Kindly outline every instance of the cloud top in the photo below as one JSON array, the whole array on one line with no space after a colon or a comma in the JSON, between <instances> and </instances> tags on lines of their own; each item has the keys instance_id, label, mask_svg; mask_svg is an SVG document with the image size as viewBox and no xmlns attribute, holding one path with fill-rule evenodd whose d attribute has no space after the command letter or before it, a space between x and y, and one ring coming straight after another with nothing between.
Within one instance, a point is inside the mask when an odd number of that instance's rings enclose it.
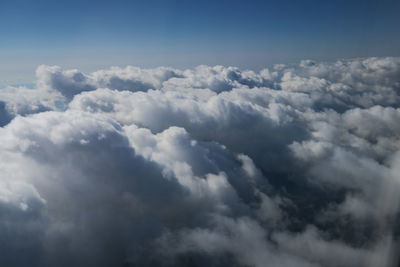
<instances>
[{"instance_id":1,"label":"cloud top","mask_svg":"<svg viewBox=\"0 0 400 267\"><path fill-rule=\"evenodd\" d=\"M131 66L84 73L77 70L64 70L56 66L38 66L35 88L9 87L0 90L0 230L1 266L276 266L396 266L399 233L400 159L400 58L347 59L328 63L305 60L296 65L279 65L258 72L223 66L201 66L187 70L168 68L143 69Z\"/></svg>"}]
</instances>

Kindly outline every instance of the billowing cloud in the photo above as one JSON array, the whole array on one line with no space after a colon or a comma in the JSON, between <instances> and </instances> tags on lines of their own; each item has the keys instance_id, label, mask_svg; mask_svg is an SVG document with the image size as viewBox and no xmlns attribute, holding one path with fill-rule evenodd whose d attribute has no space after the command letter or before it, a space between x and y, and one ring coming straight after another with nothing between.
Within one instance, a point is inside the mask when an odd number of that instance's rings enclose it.
<instances>
[{"instance_id":1,"label":"billowing cloud","mask_svg":"<svg viewBox=\"0 0 400 267\"><path fill-rule=\"evenodd\" d=\"M76 70L64 70L56 66L38 66L35 88L9 87L0 90L0 231L0 265L11 266L205 266L396 266L399 233L400 171L400 58L368 58L324 63L306 60L297 65L279 65L258 72L223 66L201 66L187 71L169 68L143 69L135 67L113 68L87 74Z\"/></svg>"}]
</instances>

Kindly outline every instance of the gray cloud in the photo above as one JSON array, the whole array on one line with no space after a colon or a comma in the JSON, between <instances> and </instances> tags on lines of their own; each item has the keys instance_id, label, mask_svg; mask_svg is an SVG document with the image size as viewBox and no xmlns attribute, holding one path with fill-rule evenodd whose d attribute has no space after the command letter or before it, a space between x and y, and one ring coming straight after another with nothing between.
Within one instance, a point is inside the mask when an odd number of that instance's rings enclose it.
<instances>
[{"instance_id":1,"label":"gray cloud","mask_svg":"<svg viewBox=\"0 0 400 267\"><path fill-rule=\"evenodd\" d=\"M86 74L76 70L64 70L56 66L40 66L37 70L36 88L8 87L0 91L0 213L1 247L0 264L11 266L274 266L396 266L399 233L400 158L399 97L400 58L369 58L323 63L304 61L297 65L278 65L258 72L223 66L200 66L191 70L178 70L170 68L142 69L136 67L114 68Z\"/></svg>"}]
</instances>

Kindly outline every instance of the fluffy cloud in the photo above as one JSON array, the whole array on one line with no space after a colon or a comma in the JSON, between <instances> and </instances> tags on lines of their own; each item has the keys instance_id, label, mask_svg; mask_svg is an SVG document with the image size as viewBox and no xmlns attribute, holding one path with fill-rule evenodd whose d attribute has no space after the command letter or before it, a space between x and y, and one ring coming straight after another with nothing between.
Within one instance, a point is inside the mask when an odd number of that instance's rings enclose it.
<instances>
[{"instance_id":1,"label":"fluffy cloud","mask_svg":"<svg viewBox=\"0 0 400 267\"><path fill-rule=\"evenodd\" d=\"M37 82L34 88L8 87L0 91L0 228L1 264L9 266L168 266L396 266L399 233L400 159L399 97L400 58L369 58L328 63L304 61L297 65L278 65L258 72L223 66L200 66L191 70L178 70L170 68L142 69L136 67L114 68L86 74L76 70L64 70L55 66L40 66L37 70Z\"/></svg>"},{"instance_id":2,"label":"fluffy cloud","mask_svg":"<svg viewBox=\"0 0 400 267\"><path fill-rule=\"evenodd\" d=\"M181 71L163 67L155 69L142 69L135 67L129 66L123 69L115 67L108 70L100 70L88 75L83 73L78 70L63 70L59 67L55 66L40 65L36 72L38 78L37 85L39 88L52 89L57 91L68 98L85 91L90 91L100 87L106 87L112 89L124 91L124 90L133 91L146 91L149 89L159 89L163 82L175 77L182 77Z\"/></svg>"}]
</instances>

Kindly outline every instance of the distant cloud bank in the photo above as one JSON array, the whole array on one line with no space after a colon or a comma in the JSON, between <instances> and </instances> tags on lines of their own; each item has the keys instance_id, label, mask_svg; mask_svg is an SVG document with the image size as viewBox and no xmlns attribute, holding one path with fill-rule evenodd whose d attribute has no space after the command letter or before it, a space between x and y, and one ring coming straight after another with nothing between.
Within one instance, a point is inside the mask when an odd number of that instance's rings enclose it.
<instances>
[{"instance_id":1,"label":"distant cloud bank","mask_svg":"<svg viewBox=\"0 0 400 267\"><path fill-rule=\"evenodd\" d=\"M7 87L0 91L0 266L125 266L170 266L339 267L372 267L397 266L400 220L400 58L368 58L324 63L305 60L296 65L278 65L258 72L223 66L201 66L187 70L168 68L143 69L130 66L123 68L116 67L87 74L76 70L64 70L56 66L38 66L36 88Z\"/></svg>"}]
</instances>

